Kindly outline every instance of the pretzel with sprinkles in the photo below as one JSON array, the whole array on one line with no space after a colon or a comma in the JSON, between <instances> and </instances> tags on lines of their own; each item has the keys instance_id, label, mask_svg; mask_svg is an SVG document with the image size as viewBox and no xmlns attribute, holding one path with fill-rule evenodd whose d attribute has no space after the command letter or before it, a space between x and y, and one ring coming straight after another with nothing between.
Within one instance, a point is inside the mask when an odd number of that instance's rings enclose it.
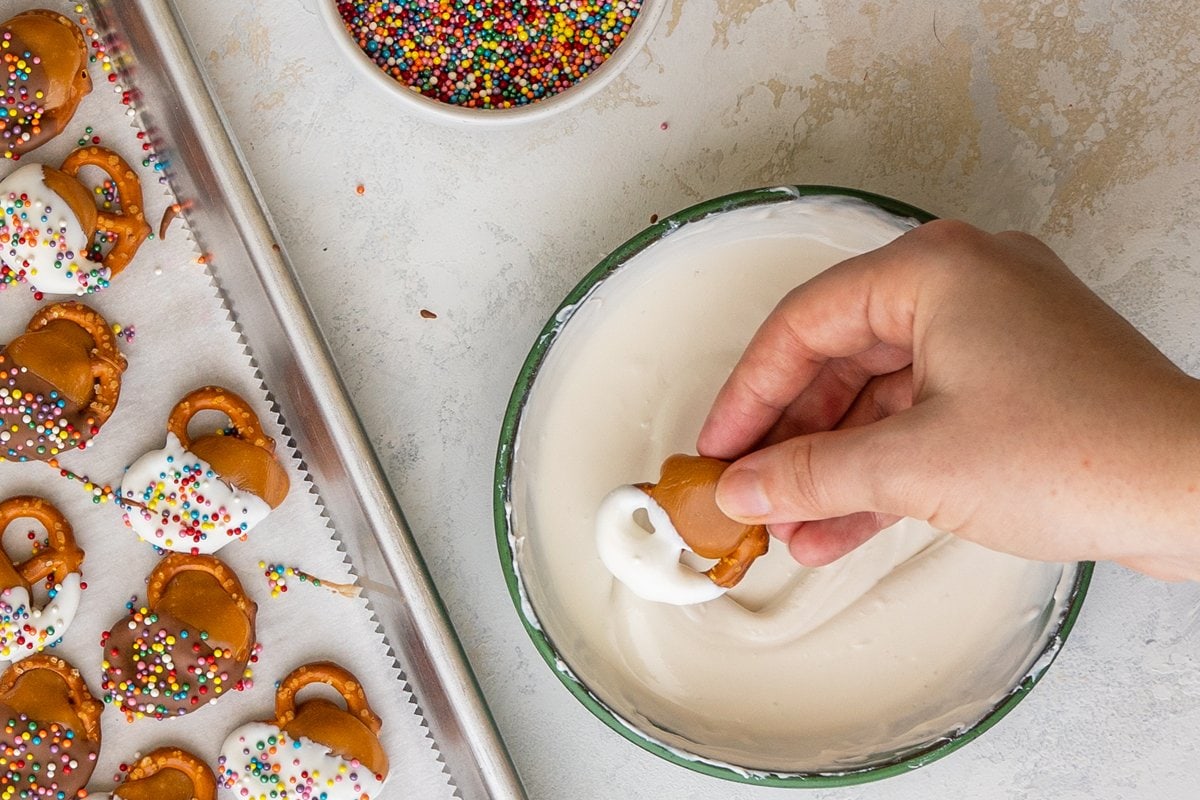
<instances>
[{"instance_id":1,"label":"pretzel with sprinkles","mask_svg":"<svg viewBox=\"0 0 1200 800\"><path fill-rule=\"evenodd\" d=\"M125 770L124 779L111 793L101 792L88 792L87 800L143 800L148 797L157 800L217 800L217 786L215 777L210 767L198 757L187 751L177 747L159 747L144 755Z\"/></svg>"},{"instance_id":2,"label":"pretzel with sprinkles","mask_svg":"<svg viewBox=\"0 0 1200 800\"><path fill-rule=\"evenodd\" d=\"M223 787L248 800L264 800L275 797L321 797L330 800L369 800L380 796L389 771L388 758L378 737L382 722L369 705L361 682L347 669L328 660L301 665L280 682L276 695L275 720L248 723L233 731L224 742L218 762L219 781ZM340 703L317 695L301 701L298 693L313 685L328 685L340 696Z\"/></svg>"},{"instance_id":3,"label":"pretzel with sprinkles","mask_svg":"<svg viewBox=\"0 0 1200 800\"><path fill-rule=\"evenodd\" d=\"M121 392L121 377L127 365L108 323L99 313L79 302L71 301L45 306L32 316L25 333L13 340L0 353L0 461L48 460L62 453L87 444L114 413Z\"/></svg>"},{"instance_id":4,"label":"pretzel with sprinkles","mask_svg":"<svg viewBox=\"0 0 1200 800\"><path fill-rule=\"evenodd\" d=\"M85 553L76 543L70 524L56 507L43 498L27 495L9 497L0 503L0 537L9 530L16 521L27 519L40 523L47 531L48 545L21 562L11 562L6 558L0 560L0 660L16 661L38 652L61 638L73 620L78 610L84 586L80 569ZM32 585L46 580L50 600L41 608L34 607Z\"/></svg>"},{"instance_id":5,"label":"pretzel with sprinkles","mask_svg":"<svg viewBox=\"0 0 1200 800\"><path fill-rule=\"evenodd\" d=\"M100 146L89 146L77 149L68 155L60 170L75 179L84 166L95 166L105 172L116 185L121 208L119 212L97 209L97 229L116 237L113 246L103 259L102 264L109 269L111 276L119 274L129 263L140 246L150 235L151 229L145 217L141 185L136 173L128 163L115 152Z\"/></svg>"}]
</instances>

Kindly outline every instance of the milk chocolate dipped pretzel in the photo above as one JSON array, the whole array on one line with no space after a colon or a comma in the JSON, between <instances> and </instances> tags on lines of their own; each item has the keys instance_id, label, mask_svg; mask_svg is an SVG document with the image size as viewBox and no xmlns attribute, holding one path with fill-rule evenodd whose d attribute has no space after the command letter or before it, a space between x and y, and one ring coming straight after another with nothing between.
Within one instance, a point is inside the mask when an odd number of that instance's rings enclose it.
<instances>
[{"instance_id":1,"label":"milk chocolate dipped pretzel","mask_svg":"<svg viewBox=\"0 0 1200 800\"><path fill-rule=\"evenodd\" d=\"M609 571L644 599L683 605L713 599L740 581L755 559L767 552L769 541L765 526L740 524L722 514L715 500L715 487L728 462L697 456L675 454L663 462L660 483L620 487L606 497L596 515L597 550ZM701 574L679 560L685 550L717 562ZM633 513L644 509L655 532L649 536L633 522Z\"/></svg>"},{"instance_id":2,"label":"milk chocolate dipped pretzel","mask_svg":"<svg viewBox=\"0 0 1200 800\"><path fill-rule=\"evenodd\" d=\"M218 763L220 785L248 798L306 798L320 796L333 800L369 800L378 796L389 771L388 759L377 737L382 722L369 706L361 685L353 674L333 662L316 662L299 667L284 679L276 693L276 719L266 722L251 722L233 731L224 741ZM330 686L342 697L345 707L318 696L298 703L297 693L314 683Z\"/></svg>"},{"instance_id":3,"label":"milk chocolate dipped pretzel","mask_svg":"<svg viewBox=\"0 0 1200 800\"><path fill-rule=\"evenodd\" d=\"M82 594L82 577L80 569L85 553L75 543L71 527L61 512L45 499L31 496L15 496L0 502L0 538L17 520L30 519L39 522L48 532L48 546L20 563L12 563L7 557L0 559L0 661L16 661L32 655L60 639L76 615ZM46 580L50 600L41 608L34 607L31 584Z\"/></svg>"},{"instance_id":4,"label":"milk chocolate dipped pretzel","mask_svg":"<svg viewBox=\"0 0 1200 800\"><path fill-rule=\"evenodd\" d=\"M142 539L161 548L180 552L211 553L233 540L242 537L285 499L289 488L288 475L274 455L274 441L265 434L254 410L239 396L223 387L205 386L190 393L173 408L167 423L168 432L166 448L145 454L127 469L121 485L121 498L128 502L125 521ZM212 433L193 439L188 432L188 424L199 411L217 410L229 418L233 433Z\"/></svg>"},{"instance_id":5,"label":"milk chocolate dipped pretzel","mask_svg":"<svg viewBox=\"0 0 1200 800\"><path fill-rule=\"evenodd\" d=\"M165 556L149 575L146 603L101 637L104 700L119 708L129 721L145 717L160 719L185 715L217 700L221 695L252 686L247 665L256 654L255 635L256 604L249 599L235 573L214 556L172 553Z\"/></svg>"},{"instance_id":6,"label":"milk chocolate dipped pretzel","mask_svg":"<svg viewBox=\"0 0 1200 800\"><path fill-rule=\"evenodd\" d=\"M87 306L73 301L46 306L33 316L25 332L0 351L0 461L46 460L88 443L114 412L121 390L121 377L127 362L118 349L115 336L105 318Z\"/></svg>"},{"instance_id":7,"label":"milk chocolate dipped pretzel","mask_svg":"<svg viewBox=\"0 0 1200 800\"><path fill-rule=\"evenodd\" d=\"M91 91L92 84L88 70L89 47L81 31L66 17L50 10L34 9L19 14L0 25L0 55L6 75L1 102L6 113L0 116L0 140L4 158L16 159L59 134L72 118L81 99Z\"/></svg>"},{"instance_id":8,"label":"milk chocolate dipped pretzel","mask_svg":"<svg viewBox=\"0 0 1200 800\"><path fill-rule=\"evenodd\" d=\"M128 769L122 782L110 793L88 792L87 800L216 800L217 792L216 779L210 767L197 757L189 752L176 747L160 747L143 756Z\"/></svg>"},{"instance_id":9,"label":"milk chocolate dipped pretzel","mask_svg":"<svg viewBox=\"0 0 1200 800\"><path fill-rule=\"evenodd\" d=\"M0 282L25 282L41 293L82 295L106 288L111 278L123 270L151 231L144 217L141 188L136 173L119 155L105 148L92 146L73 151L58 169L37 164L22 166L0 182L0 209L4 210L0 230ZM81 168L94 165L109 174L117 188L121 209L118 213L96 207L88 188L77 179ZM98 262L89 259L97 232L103 232L114 245Z\"/></svg>"},{"instance_id":10,"label":"milk chocolate dipped pretzel","mask_svg":"<svg viewBox=\"0 0 1200 800\"><path fill-rule=\"evenodd\" d=\"M64 660L42 653L13 664L0 678L0 721L5 723L0 731L0 798L74 798L85 786L95 768L101 742L101 715L104 705L92 695L79 672Z\"/></svg>"}]
</instances>

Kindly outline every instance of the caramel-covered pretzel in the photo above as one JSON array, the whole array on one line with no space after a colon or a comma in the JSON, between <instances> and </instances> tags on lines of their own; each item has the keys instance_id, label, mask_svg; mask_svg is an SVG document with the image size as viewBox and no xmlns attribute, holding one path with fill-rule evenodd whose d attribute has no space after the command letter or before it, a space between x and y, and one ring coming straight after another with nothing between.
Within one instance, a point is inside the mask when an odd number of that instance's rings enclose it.
<instances>
[{"instance_id":1,"label":"caramel-covered pretzel","mask_svg":"<svg viewBox=\"0 0 1200 800\"><path fill-rule=\"evenodd\" d=\"M48 534L49 546L22 562L12 564L25 582L28 590L29 585L52 576L56 584L64 583L70 573L78 572L84 558L84 551L76 544L70 524L58 509L48 501L37 496L24 495L8 498L0 503L0 539L12 523L21 519L33 519L44 526Z\"/></svg>"},{"instance_id":2,"label":"caramel-covered pretzel","mask_svg":"<svg viewBox=\"0 0 1200 800\"><path fill-rule=\"evenodd\" d=\"M185 715L217 701L221 696L253 686L248 665L257 648L254 642L256 606L247 596L234 571L213 556L172 553L163 558L148 577L147 603L116 623L101 639L104 653L102 687L107 702L117 707L131 721L142 718L163 719Z\"/></svg>"},{"instance_id":3,"label":"caramel-covered pretzel","mask_svg":"<svg viewBox=\"0 0 1200 800\"><path fill-rule=\"evenodd\" d=\"M13 563L6 557L0 561L0 660L13 661L28 657L55 643L63 637L77 614L83 590L81 566L85 554L75 542L71 526L57 508L42 498L31 496L16 496L0 502L0 537L4 536L16 520L29 519L40 522L47 532L48 544L21 563ZM35 605L32 585L44 579L49 597L41 607Z\"/></svg>"},{"instance_id":4,"label":"caramel-covered pretzel","mask_svg":"<svg viewBox=\"0 0 1200 800\"><path fill-rule=\"evenodd\" d=\"M321 661L299 666L280 683L276 695L276 719L268 721L247 723L231 732L222 745L218 765L219 784L239 796L253 796L266 781L283 797L326 797L332 800L369 800L380 796L389 770L387 755L378 737L381 721L368 704L362 685L352 673L333 662ZM299 702L297 694L307 687L319 684L333 688L346 707L318 695Z\"/></svg>"},{"instance_id":5,"label":"caramel-covered pretzel","mask_svg":"<svg viewBox=\"0 0 1200 800\"><path fill-rule=\"evenodd\" d=\"M704 573L718 586L726 588L734 586L742 579L754 560L768 551L769 539L764 526L738 523L724 515L716 504L715 495L717 482L730 462L698 456L674 454L663 463L659 482L655 484L644 483L635 485L658 503L667 514L682 540L700 557L718 561Z\"/></svg>"},{"instance_id":6,"label":"caramel-covered pretzel","mask_svg":"<svg viewBox=\"0 0 1200 800\"><path fill-rule=\"evenodd\" d=\"M121 376L127 365L117 346L116 339L105 318L87 306L73 301L46 306L33 315L25 331L0 351L0 390L6 390L4 403L0 404L0 460L45 460L88 443L113 414L120 396Z\"/></svg>"},{"instance_id":7,"label":"caramel-covered pretzel","mask_svg":"<svg viewBox=\"0 0 1200 800\"><path fill-rule=\"evenodd\" d=\"M113 792L114 800L216 800L217 792L216 780L212 770L206 763L191 753L177 747L160 747L143 756L130 767L123 781Z\"/></svg>"},{"instance_id":8,"label":"caramel-covered pretzel","mask_svg":"<svg viewBox=\"0 0 1200 800\"><path fill-rule=\"evenodd\" d=\"M141 185L136 173L123 158L109 149L98 146L88 146L76 150L69 154L60 167L63 173L77 179L81 169L86 166L94 166L104 171L116 184L121 211L117 213L102 209L97 209L97 225L99 229L116 236L116 241L101 263L109 269L112 276L117 275L127 266L144 240L150 235L151 229L145 218Z\"/></svg>"},{"instance_id":9,"label":"caramel-covered pretzel","mask_svg":"<svg viewBox=\"0 0 1200 800\"><path fill-rule=\"evenodd\" d=\"M205 386L192 391L178 402L168 417L168 431L176 436L184 448L204 459L228 482L261 498L272 508L278 507L286 497L291 484L286 471L274 456L275 442L265 434L258 416L244 399L230 390L219 386ZM206 435L193 440L188 433L188 425L196 413L213 409L228 417L234 430L233 435Z\"/></svg>"},{"instance_id":10,"label":"caramel-covered pretzel","mask_svg":"<svg viewBox=\"0 0 1200 800\"><path fill-rule=\"evenodd\" d=\"M64 659L41 652L13 664L0 677L0 702L33 719L44 722L81 723L75 732L84 736L90 741L99 743L101 738L101 716L105 705L94 697L79 671ZM54 682L54 675L68 688L64 697L50 689ZM66 715L75 719L60 719Z\"/></svg>"},{"instance_id":11,"label":"caramel-covered pretzel","mask_svg":"<svg viewBox=\"0 0 1200 800\"><path fill-rule=\"evenodd\" d=\"M642 599L675 605L691 605L716 599L739 582L755 559L767 552L769 540L764 526L740 524L724 515L716 503L716 484L729 463L713 459L677 454L669 457L662 466L660 482L620 486L609 493L595 510L596 554L613 577ZM717 561L706 570L695 562L690 554ZM645 514L648 527L636 515Z\"/></svg>"},{"instance_id":12,"label":"caramel-covered pretzel","mask_svg":"<svg viewBox=\"0 0 1200 800\"><path fill-rule=\"evenodd\" d=\"M75 300L47 305L34 314L26 328L26 333L34 333L45 329L57 320L69 321L80 327L90 335L94 346L91 355L91 370L94 381L93 396L87 404L93 416L93 424L98 427L104 424L115 410L120 393L122 374L127 367L127 361L118 348L116 337L110 325L104 317L88 306Z\"/></svg>"},{"instance_id":13,"label":"caramel-covered pretzel","mask_svg":"<svg viewBox=\"0 0 1200 800\"><path fill-rule=\"evenodd\" d=\"M222 561L212 555L194 555L179 553L167 553L150 574L147 585L147 605L153 611L160 609L174 581L188 572L197 572L213 577L243 618L248 632L241 642L233 643L233 658L240 662L248 660L255 641L255 621L257 606L248 596L235 572ZM193 610L200 613L200 618L212 609L209 603ZM196 619L186 619L197 629L206 630L205 625Z\"/></svg>"},{"instance_id":14,"label":"caramel-covered pretzel","mask_svg":"<svg viewBox=\"0 0 1200 800\"><path fill-rule=\"evenodd\" d=\"M0 119L4 155L16 159L59 134L73 117L80 100L93 89L88 67L90 50L84 35L72 21L62 14L44 9L32 9L19 14L0 25L0 31L7 46L2 57L8 67L8 80L1 103L7 112Z\"/></svg>"},{"instance_id":15,"label":"caramel-covered pretzel","mask_svg":"<svg viewBox=\"0 0 1200 800\"><path fill-rule=\"evenodd\" d=\"M276 692L276 722L284 729L297 717L297 695L303 688L315 684L327 685L334 689L346 703L348 712L362 722L372 734L378 734L383 721L369 706L363 687L354 674L334 662L320 661L302 665L294 670L280 684Z\"/></svg>"},{"instance_id":16,"label":"caramel-covered pretzel","mask_svg":"<svg viewBox=\"0 0 1200 800\"><path fill-rule=\"evenodd\" d=\"M378 739L382 721L369 705L362 685L354 674L337 664L326 660L299 666L282 681L276 692L276 725L294 739L306 738L320 743L339 756L360 762L378 776L387 776L388 760ZM297 695L302 689L315 684L326 685L335 690L346 704L345 710L321 696L297 703Z\"/></svg>"},{"instance_id":17,"label":"caramel-covered pretzel","mask_svg":"<svg viewBox=\"0 0 1200 800\"><path fill-rule=\"evenodd\" d=\"M290 486L289 475L274 454L275 442L265 434L257 415L245 400L228 389L209 385L186 394L171 411L167 423L168 433L165 447L145 453L128 466L119 491L126 505L125 524L143 540L165 550L201 554L213 553L233 541L245 539L250 530L286 499ZM232 424L232 432L217 431L192 438L188 426L195 414L210 410L222 413Z\"/></svg>"},{"instance_id":18,"label":"caramel-covered pretzel","mask_svg":"<svg viewBox=\"0 0 1200 800\"><path fill-rule=\"evenodd\" d=\"M86 785L96 765L101 742L103 704L93 696L78 671L63 659L43 653L31 656L12 665L0 678L0 749L0 796L7 798L74 798Z\"/></svg>"}]
</instances>

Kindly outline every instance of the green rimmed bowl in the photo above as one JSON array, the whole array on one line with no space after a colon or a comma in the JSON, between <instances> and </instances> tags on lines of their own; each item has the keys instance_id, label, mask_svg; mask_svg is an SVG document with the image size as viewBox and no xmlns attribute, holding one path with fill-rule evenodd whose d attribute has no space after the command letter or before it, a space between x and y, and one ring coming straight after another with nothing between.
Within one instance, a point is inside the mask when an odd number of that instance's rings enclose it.
<instances>
[{"instance_id":1,"label":"green rimmed bowl","mask_svg":"<svg viewBox=\"0 0 1200 800\"><path fill-rule=\"evenodd\" d=\"M537 338L523 366L510 399L501 434L495 474L494 495L495 524L500 557L509 591L520 617L537 650L569 691L604 723L629 741L672 763L711 776L758 785L821 788L858 784L910 771L955 751L991 728L1031 691L1059 652L1079 612L1092 572L1092 564L1070 565L1060 583L1061 599L1036 650L1029 653L1026 672L972 724L894 751L863 754L863 760L851 767L809 772L764 770L711 759L664 742L649 725L630 722L638 716L603 699L579 677L571 646L556 648L554 636L566 642L565 632L548 633L526 588L519 560L519 537L513 521L513 490L516 449L524 412L542 367L563 331L596 289L638 255L681 228L711 216L749 208L791 202L804 197L849 198L886 214L917 222L930 221L933 215L904 203L877 195L831 186L793 186L746 191L717 198L681 211L642 231L601 261L563 300Z\"/></svg>"}]
</instances>

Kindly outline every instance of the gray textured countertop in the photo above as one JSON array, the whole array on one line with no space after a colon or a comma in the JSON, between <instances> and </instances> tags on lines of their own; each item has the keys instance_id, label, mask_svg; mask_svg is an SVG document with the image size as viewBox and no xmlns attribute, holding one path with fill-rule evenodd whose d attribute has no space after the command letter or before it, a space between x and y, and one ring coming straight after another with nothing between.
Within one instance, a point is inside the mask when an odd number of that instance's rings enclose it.
<instances>
[{"instance_id":1,"label":"gray textured countertop","mask_svg":"<svg viewBox=\"0 0 1200 800\"><path fill-rule=\"evenodd\" d=\"M541 324L564 294L601 256L659 215L735 189L789 182L842 184L876 191L993 229L1017 227L1042 235L1094 287L1192 374L1200 372L1200 25L1200 6L1189 0L1155 2L980 2L672 0L649 43L621 76L588 103L542 122L498 129L444 126L413 115L341 57L312 0L212 0L178 4L454 621L529 792L535 798L767 798L791 794L708 779L656 759L610 732L563 689L526 639L503 585L492 531L490 481L502 411L520 364ZM996 728L958 753L914 773L863 787L814 793L835 798L1195 798L1200 777L1200 584L1167 585L1101 564L1074 634L1042 685Z\"/></svg>"}]
</instances>

